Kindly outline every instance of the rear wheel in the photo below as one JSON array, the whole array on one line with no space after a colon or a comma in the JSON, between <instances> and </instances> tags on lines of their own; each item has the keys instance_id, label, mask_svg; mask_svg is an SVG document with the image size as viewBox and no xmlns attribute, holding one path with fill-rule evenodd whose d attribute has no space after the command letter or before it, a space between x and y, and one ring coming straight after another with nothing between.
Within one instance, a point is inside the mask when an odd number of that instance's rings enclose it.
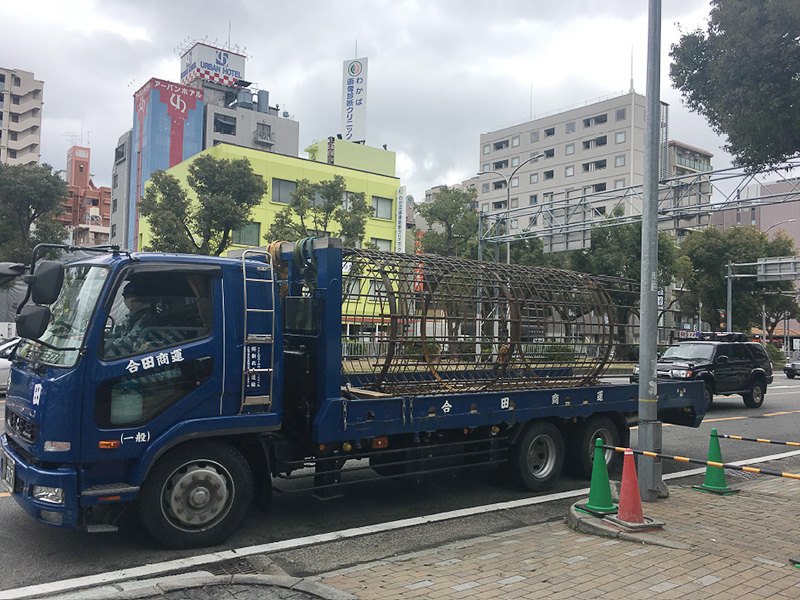
<instances>
[{"instance_id":1,"label":"rear wheel","mask_svg":"<svg viewBox=\"0 0 800 600\"><path fill-rule=\"evenodd\" d=\"M795 372L793 371L791 371L786 373L787 378L792 379L794 379L795 375Z\"/></svg>"},{"instance_id":2,"label":"rear wheel","mask_svg":"<svg viewBox=\"0 0 800 600\"><path fill-rule=\"evenodd\" d=\"M567 451L570 469L576 476L587 479L591 478L593 466L596 439L600 438L604 446L613 446L617 447L621 444L620 432L612 420L606 417L595 417L587 420L579 426ZM619 460L618 452L611 450L604 450L604 458L609 469Z\"/></svg>"},{"instance_id":3,"label":"rear wheel","mask_svg":"<svg viewBox=\"0 0 800 600\"><path fill-rule=\"evenodd\" d=\"M518 485L530 491L543 491L549 489L554 483L563 469L565 451L563 438L559 430L552 423L541 421L531 424L510 449L509 464L512 476Z\"/></svg>"},{"instance_id":4,"label":"rear wheel","mask_svg":"<svg viewBox=\"0 0 800 600\"><path fill-rule=\"evenodd\" d=\"M254 483L250 467L239 451L225 444L213 443L200 445L195 443L177 448L160 459L142 485L139 503L139 514L144 527L153 538L170 548L193 548L219 544L232 534L245 515L253 496Z\"/></svg>"},{"instance_id":5,"label":"rear wheel","mask_svg":"<svg viewBox=\"0 0 800 600\"><path fill-rule=\"evenodd\" d=\"M745 405L749 408L758 408L763 404L765 391L763 383L759 382L754 382L749 392L742 395Z\"/></svg>"}]
</instances>

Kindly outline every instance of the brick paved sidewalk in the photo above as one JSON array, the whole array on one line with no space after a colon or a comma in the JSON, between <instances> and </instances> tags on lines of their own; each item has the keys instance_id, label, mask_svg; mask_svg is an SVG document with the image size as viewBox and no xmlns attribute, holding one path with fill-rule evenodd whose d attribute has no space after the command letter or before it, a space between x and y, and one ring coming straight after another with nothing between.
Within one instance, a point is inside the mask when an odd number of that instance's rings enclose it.
<instances>
[{"instance_id":1,"label":"brick paved sidewalk","mask_svg":"<svg viewBox=\"0 0 800 600\"><path fill-rule=\"evenodd\" d=\"M645 514L666 522L665 531L656 535L689 547L681 550L589 535L574 531L561 521L474 539L324 575L315 579L364 599L396 600L409 598L454 599L573 598L580 599L603 598L695 598L702 599L745 598L800 598L800 571L789 560L800 555L800 482L774 478L728 484L743 489L737 496L720 497L684 488L672 488L669 500L644 505Z\"/></svg>"}]
</instances>

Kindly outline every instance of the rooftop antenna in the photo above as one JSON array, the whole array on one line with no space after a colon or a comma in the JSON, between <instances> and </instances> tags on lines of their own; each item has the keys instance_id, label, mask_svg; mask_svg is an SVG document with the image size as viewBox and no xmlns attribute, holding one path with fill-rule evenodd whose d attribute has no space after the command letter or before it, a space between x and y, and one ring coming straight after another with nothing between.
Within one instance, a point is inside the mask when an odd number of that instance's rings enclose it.
<instances>
[{"instance_id":1,"label":"rooftop antenna","mask_svg":"<svg viewBox=\"0 0 800 600\"><path fill-rule=\"evenodd\" d=\"M634 92L634 88L633 67L634 56L633 51L633 44L631 47L631 67L630 88L630 92L632 93Z\"/></svg>"},{"instance_id":2,"label":"rooftop antenna","mask_svg":"<svg viewBox=\"0 0 800 600\"><path fill-rule=\"evenodd\" d=\"M229 30L228 35L227 48L230 49L231 47L231 40L230 42L231 36L231 20L229 20Z\"/></svg>"}]
</instances>

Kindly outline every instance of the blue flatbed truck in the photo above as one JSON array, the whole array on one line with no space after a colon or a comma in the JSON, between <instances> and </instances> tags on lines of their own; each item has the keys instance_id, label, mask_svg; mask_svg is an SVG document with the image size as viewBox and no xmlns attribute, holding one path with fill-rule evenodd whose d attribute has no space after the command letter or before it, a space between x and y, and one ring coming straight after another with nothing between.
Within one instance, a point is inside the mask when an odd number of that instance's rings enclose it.
<instances>
[{"instance_id":1,"label":"blue flatbed truck","mask_svg":"<svg viewBox=\"0 0 800 600\"><path fill-rule=\"evenodd\" d=\"M252 501L268 506L274 483L301 471L319 496L343 486L346 461L363 459L377 474L395 477L480 466L503 466L511 479L532 492L550 488L568 459L585 475L590 469L594 437L625 445L637 412L637 386L599 384L525 389L523 372L515 383L459 389L448 383L446 393L387 394L365 379L349 378L343 368L343 279L351 267L338 239L323 238L275 247L270 251L246 250L237 258L126 252L110 247L69 263L31 259L28 297L18 313L18 331L23 339L14 357L6 402L0 476L18 504L37 521L59 527L111 531L126 507L133 506L149 534L168 547L185 548L219 544L238 527ZM701 383L659 382L659 417L665 421L697 427L705 414ZM443 380L441 361L436 367L409 368L396 377L403 385ZM410 289L419 297L434 287L420 276ZM400 331L391 306L385 310L391 335ZM0 273L19 274L19 265L0 265ZM151 304L139 303L137 295L150 295ZM423 271L422 262L414 262L414 273Z\"/></svg>"}]
</instances>

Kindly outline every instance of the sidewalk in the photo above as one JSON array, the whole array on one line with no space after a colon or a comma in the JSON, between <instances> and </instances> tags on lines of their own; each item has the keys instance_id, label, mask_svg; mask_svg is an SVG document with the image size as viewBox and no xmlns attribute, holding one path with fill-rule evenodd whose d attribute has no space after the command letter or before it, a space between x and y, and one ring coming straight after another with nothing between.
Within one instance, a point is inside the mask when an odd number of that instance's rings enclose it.
<instances>
[{"instance_id":1,"label":"sidewalk","mask_svg":"<svg viewBox=\"0 0 800 600\"><path fill-rule=\"evenodd\" d=\"M695 598L700 599L771 598L800 598L800 571L789 559L800 556L800 481L766 476L743 479L728 471L727 484L741 493L722 497L679 486L670 486L670 498L643 506L645 515L667 523L663 531L641 537L658 544L635 541L590 535L571 529L564 520L466 540L431 549L302 579L264 575L239 575L216 577L201 573L179 575L157 582L130 582L56 596L76 600L152 598L176 600L269 598L345 600L349 598L391 600L414 598L453 600L461 598L492 599L574 598L647 599ZM793 473L800 472L800 456L762 466Z\"/></svg>"}]
</instances>

